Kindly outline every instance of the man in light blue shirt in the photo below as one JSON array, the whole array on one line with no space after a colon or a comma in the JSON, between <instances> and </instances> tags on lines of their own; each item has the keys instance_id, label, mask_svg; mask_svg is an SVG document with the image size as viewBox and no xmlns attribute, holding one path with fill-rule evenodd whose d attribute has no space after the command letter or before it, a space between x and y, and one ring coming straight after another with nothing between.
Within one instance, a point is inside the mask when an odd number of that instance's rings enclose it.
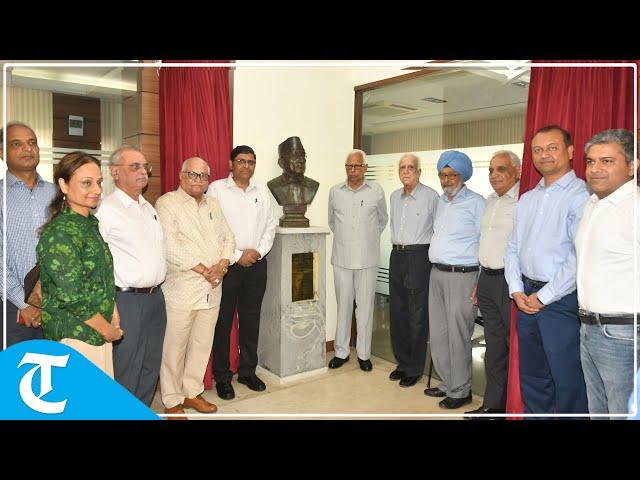
<instances>
[{"instance_id":1,"label":"man in light blue shirt","mask_svg":"<svg viewBox=\"0 0 640 480\"><path fill-rule=\"evenodd\" d=\"M399 380L400 387L410 387L416 384L423 375L425 365L429 322L428 311L429 277L431 266L428 255L433 229L433 221L438 195L434 190L419 182L421 171L419 158L412 154L405 154L399 160L399 176L403 186L391 194L391 238L393 245L389 263L390 333L392 347L398 366L389 376L390 380Z\"/></svg>"},{"instance_id":2,"label":"man in light blue shirt","mask_svg":"<svg viewBox=\"0 0 640 480\"><path fill-rule=\"evenodd\" d=\"M367 168L365 151L354 150L348 154L345 164L347 180L332 187L329 194L328 213L328 223L333 235L333 244L331 262L334 272L334 280L337 304L337 323L334 344L335 356L329 363L329 368L338 368L348 361L350 352L349 348L354 299L356 303L357 344L356 349L360 370L371 371L373 366L370 362L374 303L380 252L380 236L388 221L385 195L381 186L376 182L364 180Z\"/></svg>"},{"instance_id":3,"label":"man in light blue shirt","mask_svg":"<svg viewBox=\"0 0 640 480\"><path fill-rule=\"evenodd\" d=\"M435 217L434 230L429 257L434 267L431 271L429 290L430 341L433 363L442 382L436 387L425 389L424 394L434 397L445 397L438 405L444 409L455 409L472 402L471 385L471 339L475 324L474 311L471 295L477 282L479 269L478 257L481 221L486 200L480 195L468 189L465 184L472 176L473 170L470 158L462 152L452 150L443 152L438 161L437 168L444 193L440 196Z\"/></svg>"},{"instance_id":4,"label":"man in light blue shirt","mask_svg":"<svg viewBox=\"0 0 640 480\"><path fill-rule=\"evenodd\" d=\"M584 181L576 177L571 165L573 150L570 134L559 126L551 125L537 131L531 143L533 161L536 168L543 176L538 185L522 196L516 208L514 229L510 238L505 256L505 275L509 288L509 293L518 306L518 336L521 391L526 413L587 413L587 401L584 378L580 360L580 327L576 291L576 255L573 240L589 195Z\"/></svg>"},{"instance_id":5,"label":"man in light blue shirt","mask_svg":"<svg viewBox=\"0 0 640 480\"><path fill-rule=\"evenodd\" d=\"M40 309L25 303L24 276L36 265L36 247L38 239L38 230L47 219L49 212L49 206L57 191L56 187L49 182L44 181L36 171L40 158L36 135L31 127L18 122L10 122L7 126L7 148L1 148L0 156L6 159L8 170L5 178L0 183L0 256L3 249L3 214L4 190L6 189L7 206L6 259L6 286L1 284L5 266L0 259L0 283L2 299L0 303L0 312L4 312L2 302L6 301L6 315L7 347L21 341L42 338L42 330L40 326ZM0 148L2 140L2 132L0 128Z\"/></svg>"}]
</instances>

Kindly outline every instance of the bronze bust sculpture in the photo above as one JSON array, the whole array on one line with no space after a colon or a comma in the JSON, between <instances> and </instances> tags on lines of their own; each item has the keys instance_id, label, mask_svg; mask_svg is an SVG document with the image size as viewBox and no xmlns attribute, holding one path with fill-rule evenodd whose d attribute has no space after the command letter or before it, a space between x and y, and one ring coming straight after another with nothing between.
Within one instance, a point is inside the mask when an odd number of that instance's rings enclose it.
<instances>
[{"instance_id":1,"label":"bronze bust sculpture","mask_svg":"<svg viewBox=\"0 0 640 480\"><path fill-rule=\"evenodd\" d=\"M280 227L309 227L309 221L304 215L306 211L307 205L311 203L317 192L319 186L318 182L303 175L306 168L306 153L299 137L295 136L287 139L278 146L278 164L283 170L283 174L269 181L267 185L279 205L283 206L284 214L279 221Z\"/></svg>"}]
</instances>

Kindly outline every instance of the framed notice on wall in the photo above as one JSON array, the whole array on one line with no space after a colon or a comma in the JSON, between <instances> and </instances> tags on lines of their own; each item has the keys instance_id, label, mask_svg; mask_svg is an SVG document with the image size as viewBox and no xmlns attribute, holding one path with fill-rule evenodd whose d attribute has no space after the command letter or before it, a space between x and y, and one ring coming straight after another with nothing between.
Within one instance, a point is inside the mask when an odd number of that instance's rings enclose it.
<instances>
[{"instance_id":1,"label":"framed notice on wall","mask_svg":"<svg viewBox=\"0 0 640 480\"><path fill-rule=\"evenodd\" d=\"M69 127L69 136L83 136L84 119L82 116L68 115Z\"/></svg>"}]
</instances>

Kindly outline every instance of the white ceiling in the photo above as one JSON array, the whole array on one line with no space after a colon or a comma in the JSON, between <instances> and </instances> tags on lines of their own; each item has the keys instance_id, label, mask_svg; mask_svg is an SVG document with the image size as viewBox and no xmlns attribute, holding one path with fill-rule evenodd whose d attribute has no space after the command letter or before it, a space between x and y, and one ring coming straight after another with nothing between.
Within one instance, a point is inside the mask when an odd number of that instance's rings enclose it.
<instances>
[{"instance_id":1,"label":"white ceiling","mask_svg":"<svg viewBox=\"0 0 640 480\"><path fill-rule=\"evenodd\" d=\"M363 99L363 135L372 135L390 132L470 122L477 120L508 117L525 113L528 94L529 68L525 65L516 69L497 68L487 69L444 69L439 72L365 92ZM393 103L416 108L417 111L408 113L400 112L396 115L373 115L367 113L367 108L381 103L379 102ZM446 100L446 103L433 103L422 100L428 97ZM525 82L525 88L515 85L516 82Z\"/></svg>"},{"instance_id":2,"label":"white ceiling","mask_svg":"<svg viewBox=\"0 0 640 480\"><path fill-rule=\"evenodd\" d=\"M137 92L137 68L113 67L106 66L102 67L25 67L15 66L9 68L7 73L8 83L13 86L38 89L44 89L59 93L88 96L113 100L122 100ZM128 60L97 61L94 63L106 63L137 62ZM47 63L70 63L63 61L47 61ZM9 61L1 61L2 65Z\"/></svg>"}]
</instances>

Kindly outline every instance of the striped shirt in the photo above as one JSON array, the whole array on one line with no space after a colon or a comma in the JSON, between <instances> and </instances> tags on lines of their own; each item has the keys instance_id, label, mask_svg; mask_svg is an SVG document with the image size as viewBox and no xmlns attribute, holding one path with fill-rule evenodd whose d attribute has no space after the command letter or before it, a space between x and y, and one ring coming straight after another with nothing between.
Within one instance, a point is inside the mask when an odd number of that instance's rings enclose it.
<instances>
[{"instance_id":1,"label":"striped shirt","mask_svg":"<svg viewBox=\"0 0 640 480\"><path fill-rule=\"evenodd\" d=\"M24 300L24 291L23 284L25 275L36 265L36 248L38 241L38 229L44 224L48 217L50 204L57 192L57 188L51 183L44 181L40 175L36 173L36 183L33 190L29 189L23 181L7 171L6 176L0 183L0 256L4 248L3 240L4 217L4 192L6 187L7 209L7 215L6 222L7 226L6 239L7 244L6 261L6 280L7 284L5 289L2 280L4 273L4 263L0 260L0 292L4 299L5 291L7 300L20 309L28 307Z\"/></svg>"}]
</instances>

